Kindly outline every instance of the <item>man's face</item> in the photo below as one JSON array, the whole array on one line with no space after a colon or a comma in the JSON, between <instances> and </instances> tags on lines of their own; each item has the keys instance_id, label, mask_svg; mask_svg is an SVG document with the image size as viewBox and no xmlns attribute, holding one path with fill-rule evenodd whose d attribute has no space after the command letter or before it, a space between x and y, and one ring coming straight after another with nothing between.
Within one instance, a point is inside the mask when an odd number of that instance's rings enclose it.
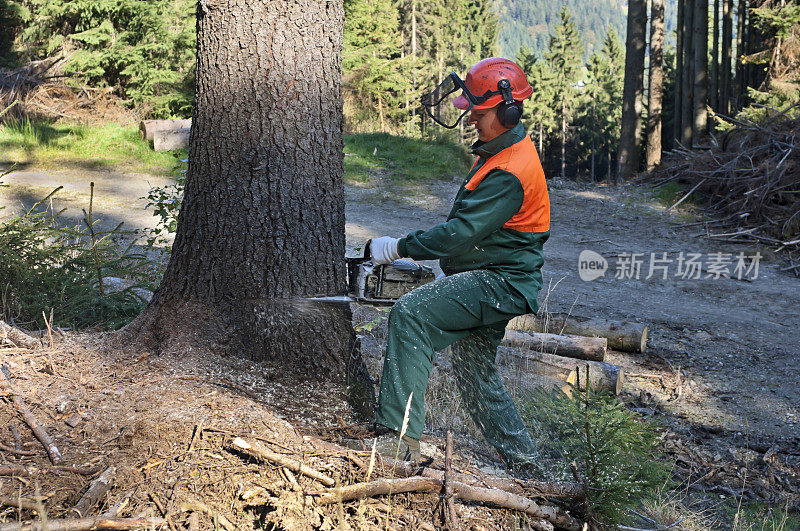
<instances>
[{"instance_id":1,"label":"man's face","mask_svg":"<svg viewBox=\"0 0 800 531\"><path fill-rule=\"evenodd\" d=\"M500 124L497 114L497 107L489 109L473 109L470 113L468 123L475 126L477 130L479 140L487 142L495 138L509 129Z\"/></svg>"}]
</instances>

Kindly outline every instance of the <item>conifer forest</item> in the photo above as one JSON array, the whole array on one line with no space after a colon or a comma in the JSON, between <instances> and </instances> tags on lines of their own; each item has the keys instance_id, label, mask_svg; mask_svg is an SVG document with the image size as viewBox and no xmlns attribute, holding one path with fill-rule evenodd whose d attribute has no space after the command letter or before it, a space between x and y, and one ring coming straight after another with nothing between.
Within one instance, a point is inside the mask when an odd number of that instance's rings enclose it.
<instances>
[{"instance_id":1,"label":"conifer forest","mask_svg":"<svg viewBox=\"0 0 800 531\"><path fill-rule=\"evenodd\" d=\"M186 530L351 530L800 531L800 0L0 0L0 531L121 529Z\"/></svg>"}]
</instances>

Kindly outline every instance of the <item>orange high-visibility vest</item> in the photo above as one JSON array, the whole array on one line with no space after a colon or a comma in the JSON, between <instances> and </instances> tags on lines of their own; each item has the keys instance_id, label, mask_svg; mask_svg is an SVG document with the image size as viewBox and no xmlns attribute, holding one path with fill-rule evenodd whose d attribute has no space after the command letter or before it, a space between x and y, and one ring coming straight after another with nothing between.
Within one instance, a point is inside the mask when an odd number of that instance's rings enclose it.
<instances>
[{"instance_id":1,"label":"orange high-visibility vest","mask_svg":"<svg viewBox=\"0 0 800 531\"><path fill-rule=\"evenodd\" d=\"M545 177L537 151L530 137L526 135L524 139L508 147L486 160L484 164L471 178L465 186L467 190L474 191L486 175L493 169L502 169L516 176L522 185L524 195L521 209L502 227L523 232L544 232L549 230L550 214L550 206Z\"/></svg>"}]
</instances>

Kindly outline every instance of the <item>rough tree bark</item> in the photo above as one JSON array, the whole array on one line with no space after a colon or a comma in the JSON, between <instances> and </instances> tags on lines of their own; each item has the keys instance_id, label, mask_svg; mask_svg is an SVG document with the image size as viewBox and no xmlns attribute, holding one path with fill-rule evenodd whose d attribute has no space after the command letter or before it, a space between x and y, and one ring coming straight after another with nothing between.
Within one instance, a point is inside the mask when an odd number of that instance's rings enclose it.
<instances>
[{"instance_id":1,"label":"rough tree bark","mask_svg":"<svg viewBox=\"0 0 800 531\"><path fill-rule=\"evenodd\" d=\"M709 104L714 111L719 111L719 66L720 68L719 53L720 29L719 24L720 0L713 0L713 13L712 30L713 34L711 39L712 45L711 62L709 66Z\"/></svg>"},{"instance_id":2,"label":"rough tree bark","mask_svg":"<svg viewBox=\"0 0 800 531\"><path fill-rule=\"evenodd\" d=\"M720 92L720 103L718 112L726 115L730 114L731 80L732 38L733 11L732 0L723 0L723 5L722 37L721 42L722 46L721 59Z\"/></svg>"},{"instance_id":3,"label":"rough tree bark","mask_svg":"<svg viewBox=\"0 0 800 531\"><path fill-rule=\"evenodd\" d=\"M739 0L738 11L736 39L736 74L735 81L736 89L735 102L733 105L732 112L743 107L746 92L745 69L742 59L745 55L747 23L747 0Z\"/></svg>"},{"instance_id":4,"label":"rough tree bark","mask_svg":"<svg viewBox=\"0 0 800 531\"><path fill-rule=\"evenodd\" d=\"M682 89L683 101L681 107L681 123L680 142L686 148L691 149L692 145L693 101L693 73L694 55L693 41L694 0L684 0L683 31L683 39L682 43L683 59L681 67L683 72L682 79Z\"/></svg>"},{"instance_id":5,"label":"rough tree bark","mask_svg":"<svg viewBox=\"0 0 800 531\"><path fill-rule=\"evenodd\" d=\"M694 83L693 94L694 116L692 133L694 145L699 145L704 141L708 130L708 49L708 0L695 0L694 24Z\"/></svg>"},{"instance_id":6,"label":"rough tree bark","mask_svg":"<svg viewBox=\"0 0 800 531\"><path fill-rule=\"evenodd\" d=\"M638 170L639 160L639 148L641 140L641 119L645 47L645 33L647 18L647 8L645 0L630 0L627 22L627 30L621 131L619 152L618 173L621 181L627 180Z\"/></svg>"},{"instance_id":7,"label":"rough tree bark","mask_svg":"<svg viewBox=\"0 0 800 531\"><path fill-rule=\"evenodd\" d=\"M676 25L676 44L675 67L674 103L673 110L673 133L674 145L680 142L682 129L681 120L682 107L684 104L682 90L682 86L683 70L682 66L683 62L683 22L685 10L685 0L678 0L677 18Z\"/></svg>"},{"instance_id":8,"label":"rough tree bark","mask_svg":"<svg viewBox=\"0 0 800 531\"><path fill-rule=\"evenodd\" d=\"M185 192L171 257L162 282L147 309L122 332L155 350L188 343L270 363L297 376L318 377L344 382L349 374L366 383L348 306L307 302L304 298L317 295L342 295L345 289L342 106L340 85L344 14L341 0L325 2L309 0L273 1L232 0L198 3L196 89Z\"/></svg>"},{"instance_id":9,"label":"rough tree bark","mask_svg":"<svg viewBox=\"0 0 800 531\"><path fill-rule=\"evenodd\" d=\"M647 138L645 162L646 170L650 171L661 162L661 156L663 77L664 6L663 0L651 0L650 45L648 114L647 125Z\"/></svg>"}]
</instances>

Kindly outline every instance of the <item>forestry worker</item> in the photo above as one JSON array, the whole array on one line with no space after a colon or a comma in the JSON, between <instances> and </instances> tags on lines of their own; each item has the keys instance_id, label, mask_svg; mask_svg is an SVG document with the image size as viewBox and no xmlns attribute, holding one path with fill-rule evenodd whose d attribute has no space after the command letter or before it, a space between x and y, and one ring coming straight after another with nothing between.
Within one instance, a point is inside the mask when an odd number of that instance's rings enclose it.
<instances>
[{"instance_id":1,"label":"forestry worker","mask_svg":"<svg viewBox=\"0 0 800 531\"><path fill-rule=\"evenodd\" d=\"M398 445L401 458L418 462L425 416L424 399L435 351L452 344L452 365L462 401L488 442L494 446L513 472L535 472L538 452L495 366L496 351L511 317L538 311L538 292L542 286L543 245L549 235L549 201L545 178L536 149L520 121L524 101L533 90L520 66L504 58L487 58L472 66L463 82L454 71L435 90L423 98L423 105L431 119L450 129L469 113L468 123L477 127L478 140L470 148L477 158L459 190L446 221L428 230L419 230L399 239L387 236L370 240L371 255L376 266L405 257L424 260L438 259L445 275L404 295L391 310L375 428L376 435L393 458ZM406 434L398 441L409 397L412 396Z\"/></svg>"}]
</instances>

